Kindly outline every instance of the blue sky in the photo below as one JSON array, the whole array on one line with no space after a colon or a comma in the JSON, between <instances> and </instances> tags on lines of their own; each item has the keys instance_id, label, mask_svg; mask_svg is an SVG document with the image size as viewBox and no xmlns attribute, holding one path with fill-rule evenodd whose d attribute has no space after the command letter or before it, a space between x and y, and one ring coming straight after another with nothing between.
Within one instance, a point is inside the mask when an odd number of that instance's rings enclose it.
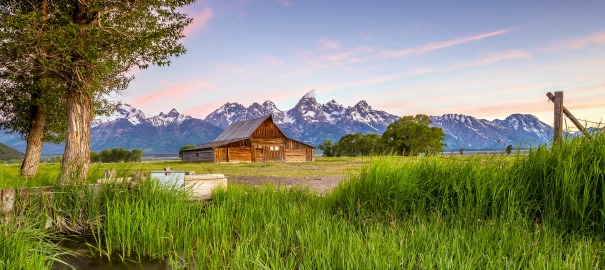
<instances>
[{"instance_id":1,"label":"blue sky","mask_svg":"<svg viewBox=\"0 0 605 270\"><path fill-rule=\"evenodd\" d=\"M136 78L120 99L150 114L168 111L173 108L201 119L226 102L236 102L246 105L272 99L281 110L290 109L307 92L315 89L317 101L324 103L333 99L348 107L364 99L374 108L399 115L460 113L486 119L503 118L513 113L529 113L552 125L552 103L547 103L546 92L564 91L566 107L579 118L599 122L605 117L605 1L319 1L279 0L199 1L183 10L194 18L194 23L186 29L186 37L183 41L189 52L173 60L172 66L135 71Z\"/></svg>"}]
</instances>

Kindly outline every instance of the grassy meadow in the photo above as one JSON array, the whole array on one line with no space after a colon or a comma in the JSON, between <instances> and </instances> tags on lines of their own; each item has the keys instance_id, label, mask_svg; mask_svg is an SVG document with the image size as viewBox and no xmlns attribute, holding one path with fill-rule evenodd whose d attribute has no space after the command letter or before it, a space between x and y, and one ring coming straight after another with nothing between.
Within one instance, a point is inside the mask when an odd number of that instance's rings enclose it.
<instances>
[{"instance_id":1,"label":"grassy meadow","mask_svg":"<svg viewBox=\"0 0 605 270\"><path fill-rule=\"evenodd\" d=\"M138 260L149 257L166 260L176 269L433 269L586 269L603 268L605 264L605 135L601 134L592 139L576 138L550 148L542 147L518 156L434 157L409 158L383 157L344 159L318 159L317 163L295 164L195 164L173 162L126 165L125 170L148 170L171 166L174 170L247 175L295 175L345 173L349 178L336 189L322 197L304 188L232 185L215 193L212 202L188 201L186 191L162 188L151 180L132 188L121 184L108 185L96 190L74 186L60 186L52 201L36 198L17 202L16 213L0 224L0 269L14 269L27 262L34 269L48 268L62 257L62 250L54 243L65 234L85 234L91 236L89 248L92 255L113 260ZM43 230L49 216L61 233ZM3 179L18 178L5 169ZM50 176L57 167L43 167Z\"/></svg>"},{"instance_id":2,"label":"grassy meadow","mask_svg":"<svg viewBox=\"0 0 605 270\"><path fill-rule=\"evenodd\" d=\"M318 177L322 176L356 174L361 166L370 160L366 157L336 157L332 158L316 157L316 162L284 163L199 163L176 161L150 161L135 163L92 163L89 172L88 182L92 183L103 177L103 173L110 170L115 170L118 177L130 176L133 172L148 172L154 170L162 170L167 167L177 171L194 171L198 174L224 174L228 176L250 176L273 177ZM53 185L59 174L60 164L56 163L52 164L45 163L40 165L38 175L31 179L24 179L19 176L20 164L0 164L0 188ZM402 157L393 157L399 159L405 159Z\"/></svg>"}]
</instances>

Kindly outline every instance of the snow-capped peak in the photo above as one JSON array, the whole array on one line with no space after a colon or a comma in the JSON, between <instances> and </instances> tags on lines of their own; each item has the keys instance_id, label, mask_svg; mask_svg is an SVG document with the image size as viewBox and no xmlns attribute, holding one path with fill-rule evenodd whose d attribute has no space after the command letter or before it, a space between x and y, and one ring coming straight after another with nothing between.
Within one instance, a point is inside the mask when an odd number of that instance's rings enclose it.
<instances>
[{"instance_id":1,"label":"snow-capped peak","mask_svg":"<svg viewBox=\"0 0 605 270\"><path fill-rule=\"evenodd\" d=\"M314 89L305 94L302 98L305 99L315 99L316 95L316 90Z\"/></svg>"},{"instance_id":2,"label":"snow-capped peak","mask_svg":"<svg viewBox=\"0 0 605 270\"><path fill-rule=\"evenodd\" d=\"M165 114L161 111L159 115L149 118L149 120L153 126L165 126L174 123L180 124L184 121L192 117L188 115L181 114L175 109L174 108L166 114Z\"/></svg>"},{"instance_id":3,"label":"snow-capped peak","mask_svg":"<svg viewBox=\"0 0 605 270\"><path fill-rule=\"evenodd\" d=\"M147 117L142 111L138 110L130 105L123 103L118 103L115 109L112 113L108 115L100 116L96 117L94 121L92 122L91 127L97 126L101 124L115 121L119 119L125 119L134 125L137 125L145 121Z\"/></svg>"}]
</instances>

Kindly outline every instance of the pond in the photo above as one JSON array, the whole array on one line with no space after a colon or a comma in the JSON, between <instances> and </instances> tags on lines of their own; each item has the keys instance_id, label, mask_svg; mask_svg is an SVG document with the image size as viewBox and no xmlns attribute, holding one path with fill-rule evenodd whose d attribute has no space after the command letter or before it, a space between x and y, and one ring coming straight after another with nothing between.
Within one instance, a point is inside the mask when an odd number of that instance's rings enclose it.
<instances>
[{"instance_id":1,"label":"pond","mask_svg":"<svg viewBox=\"0 0 605 270\"><path fill-rule=\"evenodd\" d=\"M70 237L60 242L61 246L73 252L73 255L65 255L62 259L76 269L99 270L103 270L107 269L118 270L124 269L133 270L138 269L142 270L171 269L169 261L146 257L141 257L140 262L138 262L136 257L131 260L127 259L123 261L118 255L112 256L111 260L109 260L105 257L102 258L98 257L98 253L94 255L88 244L89 243L94 246L94 239L91 237L86 237L79 236L75 237ZM52 268L56 270L73 269L60 263L55 263Z\"/></svg>"}]
</instances>

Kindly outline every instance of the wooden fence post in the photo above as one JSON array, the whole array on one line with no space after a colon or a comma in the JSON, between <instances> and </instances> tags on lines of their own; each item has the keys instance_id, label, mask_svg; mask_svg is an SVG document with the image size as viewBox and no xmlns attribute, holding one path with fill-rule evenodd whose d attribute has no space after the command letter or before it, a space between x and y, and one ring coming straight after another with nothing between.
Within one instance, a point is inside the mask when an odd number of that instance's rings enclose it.
<instances>
[{"instance_id":1,"label":"wooden fence post","mask_svg":"<svg viewBox=\"0 0 605 270\"><path fill-rule=\"evenodd\" d=\"M590 138L591 136L589 132L586 129L565 106L562 105L562 100L561 102L561 106L563 114L569 118L572 122L585 136ZM550 92L546 94L550 101L555 102L555 96ZM557 112L555 106L555 116ZM556 119L556 115L555 118ZM556 120L555 121L556 124Z\"/></svg>"},{"instance_id":2,"label":"wooden fence post","mask_svg":"<svg viewBox=\"0 0 605 270\"><path fill-rule=\"evenodd\" d=\"M553 144L557 143L561 140L562 136L562 132L563 120L562 116L563 112L563 92L561 91L556 91L554 97L554 131Z\"/></svg>"}]
</instances>

